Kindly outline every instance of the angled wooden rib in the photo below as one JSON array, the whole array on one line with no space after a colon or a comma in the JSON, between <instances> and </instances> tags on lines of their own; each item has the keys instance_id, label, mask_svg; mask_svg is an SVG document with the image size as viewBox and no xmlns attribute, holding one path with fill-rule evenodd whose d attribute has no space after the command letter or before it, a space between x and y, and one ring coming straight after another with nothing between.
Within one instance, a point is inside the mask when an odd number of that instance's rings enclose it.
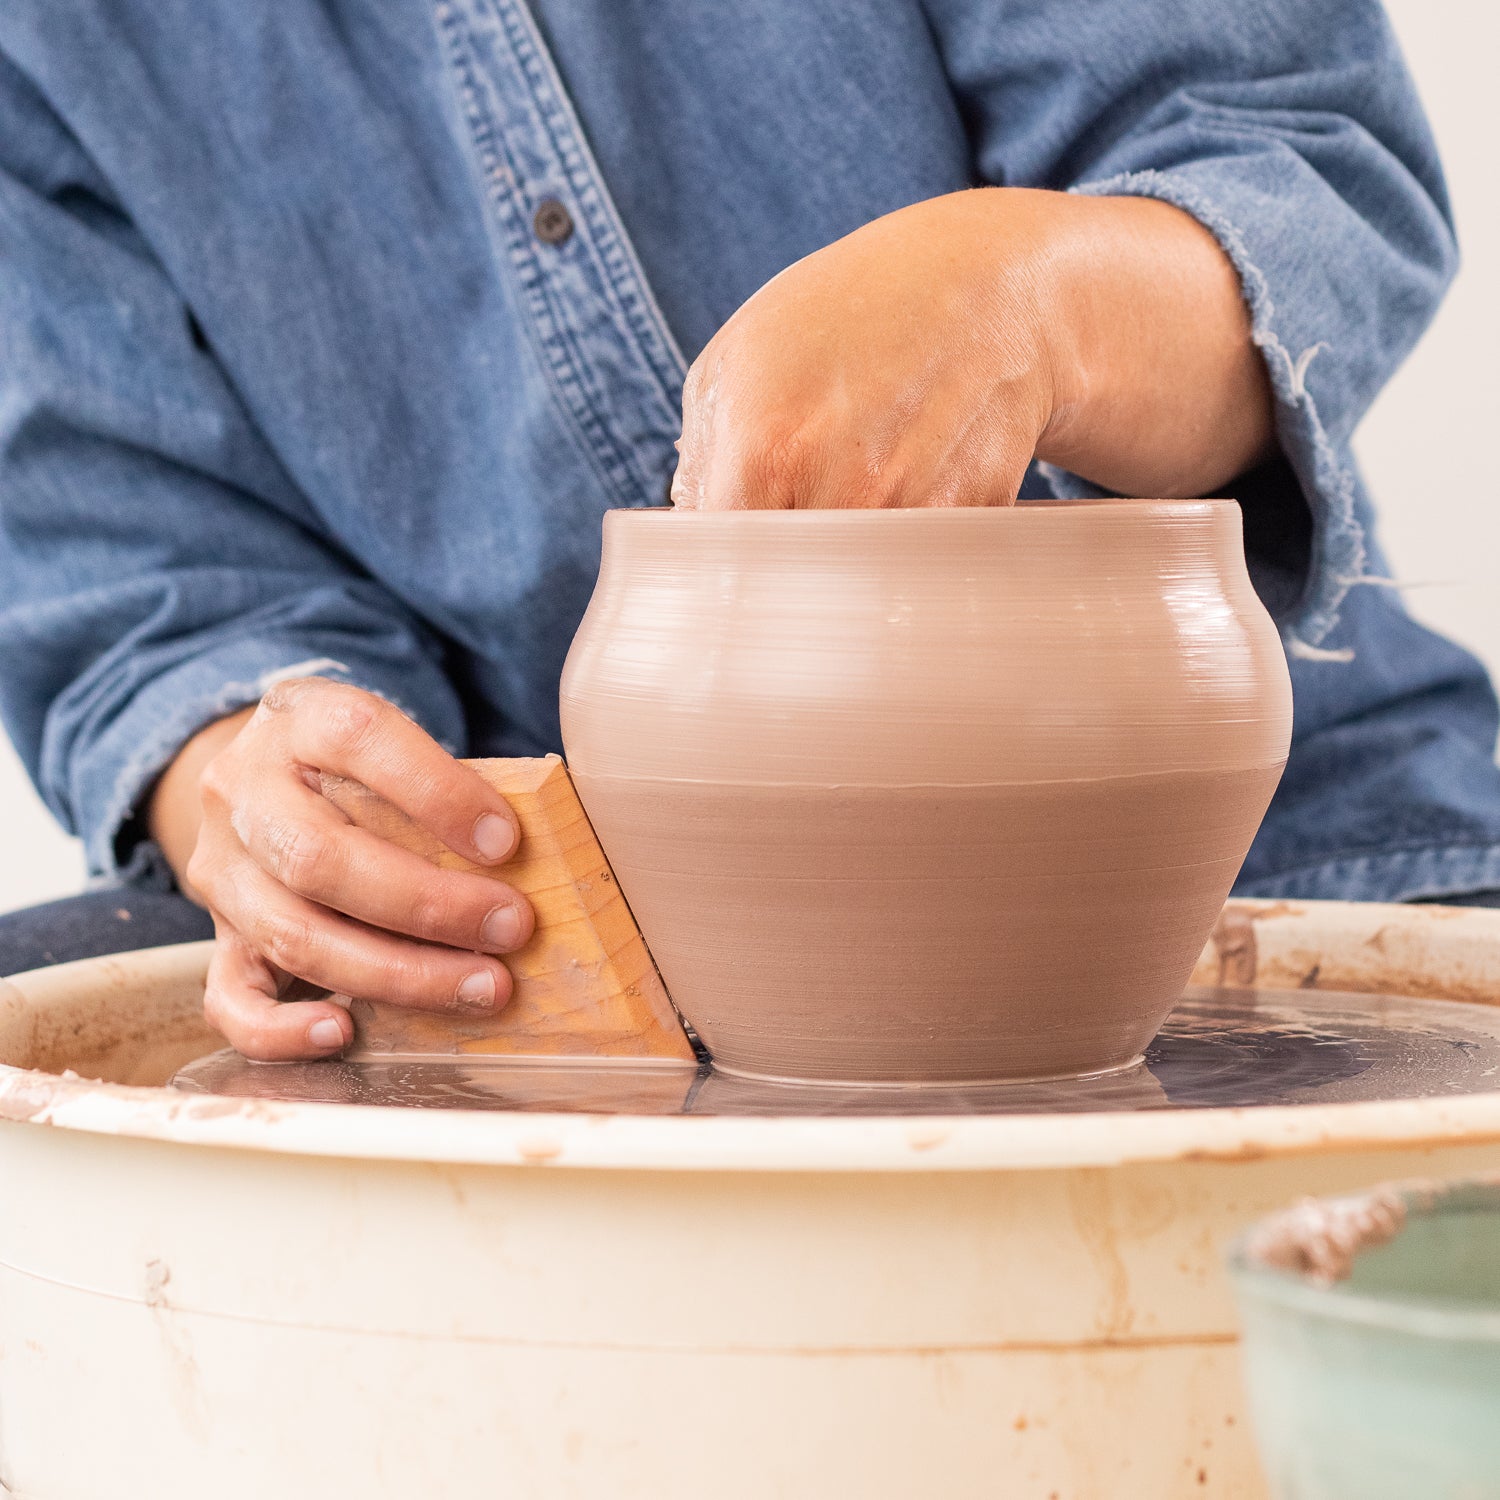
<instances>
[{"instance_id":1,"label":"angled wooden rib","mask_svg":"<svg viewBox=\"0 0 1500 1500\"><path fill-rule=\"evenodd\" d=\"M324 793L351 821L445 868L474 870L509 883L529 896L537 916L536 933L526 947L505 959L515 981L511 1001L493 1016L474 1018L415 1011L364 997L352 1001L357 1036L350 1057L408 1055L583 1057L694 1061L694 1054L559 756L531 759L491 759L466 762L506 799L519 821L522 838L516 854L502 867L479 867L453 853L382 798L357 782L325 777Z\"/></svg>"}]
</instances>

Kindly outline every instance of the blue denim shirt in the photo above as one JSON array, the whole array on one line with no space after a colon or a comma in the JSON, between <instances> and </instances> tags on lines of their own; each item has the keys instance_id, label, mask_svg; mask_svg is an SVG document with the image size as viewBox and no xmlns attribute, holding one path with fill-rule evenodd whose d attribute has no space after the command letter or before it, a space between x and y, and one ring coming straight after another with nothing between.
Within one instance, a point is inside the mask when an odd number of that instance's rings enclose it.
<instances>
[{"instance_id":1,"label":"blue denim shirt","mask_svg":"<svg viewBox=\"0 0 1500 1500\"><path fill-rule=\"evenodd\" d=\"M531 0L6 0L0 11L0 709L44 796L106 876L143 866L132 815L184 738L287 673L320 670L384 693L458 752L529 755L558 747L558 670L595 578L602 512L665 500L686 364L741 302L776 271L879 214L980 182L1159 196L1201 218L1237 266L1275 390L1283 459L1240 482L1257 584L1284 626L1298 702L1292 762L1239 889L1304 896L1396 897L1500 886L1500 778L1492 765L1496 702L1475 661L1410 621L1389 588L1347 442L1356 422L1429 319L1455 264L1448 206L1432 142L1381 11L1364 0L976 0ZM1036 469L1025 493L1087 493L1072 475Z\"/></svg>"}]
</instances>

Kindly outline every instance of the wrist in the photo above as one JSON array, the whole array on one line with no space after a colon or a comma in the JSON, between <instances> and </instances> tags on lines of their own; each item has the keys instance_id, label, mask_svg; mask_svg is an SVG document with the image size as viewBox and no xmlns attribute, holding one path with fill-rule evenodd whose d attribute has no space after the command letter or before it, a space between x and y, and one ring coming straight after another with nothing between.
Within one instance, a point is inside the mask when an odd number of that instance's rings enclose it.
<instances>
[{"instance_id":1,"label":"wrist","mask_svg":"<svg viewBox=\"0 0 1500 1500\"><path fill-rule=\"evenodd\" d=\"M207 725L187 742L159 778L149 796L146 808L146 824L151 837L160 847L182 890L192 899L198 899L186 879L186 869L196 847L202 816L200 779L209 762L232 741L255 711L253 706Z\"/></svg>"},{"instance_id":2,"label":"wrist","mask_svg":"<svg viewBox=\"0 0 1500 1500\"><path fill-rule=\"evenodd\" d=\"M1041 461L1078 472L1094 465L1099 434L1110 426L1109 415L1118 402L1122 379L1120 352L1129 335L1111 315L1111 304L1120 298L1120 271L1108 244L1119 228L1099 213L1097 199L1050 192L1047 229L1047 314L1042 325L1053 386L1049 421L1037 440L1036 457Z\"/></svg>"},{"instance_id":3,"label":"wrist","mask_svg":"<svg viewBox=\"0 0 1500 1500\"><path fill-rule=\"evenodd\" d=\"M1048 235L1051 309L1047 337L1055 393L1051 417L1037 444L1036 456L1118 493L1169 497L1212 493L1269 455L1274 447L1272 405L1265 367L1254 344L1237 274L1218 242L1196 219L1172 205L1148 198L1054 194Z\"/></svg>"},{"instance_id":4,"label":"wrist","mask_svg":"<svg viewBox=\"0 0 1500 1500\"><path fill-rule=\"evenodd\" d=\"M1034 392L1035 456L1058 463L1099 398L1104 370L1097 327L1091 306L1099 264L1090 241L1090 201L1055 191L1017 188L985 188L960 195L963 199L984 202L984 218L975 247L975 263L981 266L995 325L1007 331L1007 344L1030 363L1028 384Z\"/></svg>"}]
</instances>

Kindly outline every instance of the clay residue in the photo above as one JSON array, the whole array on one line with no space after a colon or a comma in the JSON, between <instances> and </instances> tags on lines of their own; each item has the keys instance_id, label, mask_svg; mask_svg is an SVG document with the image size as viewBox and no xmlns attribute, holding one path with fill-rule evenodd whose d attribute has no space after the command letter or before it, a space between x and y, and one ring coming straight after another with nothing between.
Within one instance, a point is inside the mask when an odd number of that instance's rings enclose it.
<instances>
[{"instance_id":1,"label":"clay residue","mask_svg":"<svg viewBox=\"0 0 1500 1500\"><path fill-rule=\"evenodd\" d=\"M1218 960L1218 986L1249 987L1255 983L1258 963L1257 946L1252 913L1243 907L1229 904L1221 911L1212 935L1212 941Z\"/></svg>"},{"instance_id":2,"label":"clay residue","mask_svg":"<svg viewBox=\"0 0 1500 1500\"><path fill-rule=\"evenodd\" d=\"M88 1076L127 1086L159 1086L184 1063L208 1050L217 1039L202 1017L201 992L172 983L163 984L159 993L141 996L138 973L117 955L91 961L88 982L70 993L50 993L44 1004L32 999L15 986L0 981L0 1062L56 1076L69 1066L83 1070Z\"/></svg>"},{"instance_id":3,"label":"clay residue","mask_svg":"<svg viewBox=\"0 0 1500 1500\"><path fill-rule=\"evenodd\" d=\"M1221 912L1210 939L1218 961L1218 986L1248 988L1256 983L1259 963L1256 930L1257 923L1283 916L1301 916L1302 908L1283 902L1267 905L1242 904L1231 902Z\"/></svg>"},{"instance_id":4,"label":"clay residue","mask_svg":"<svg viewBox=\"0 0 1500 1500\"><path fill-rule=\"evenodd\" d=\"M0 1081L0 1119L20 1123L48 1123L51 1113L71 1092L66 1086L66 1081L56 1076L32 1072L19 1072Z\"/></svg>"},{"instance_id":5,"label":"clay residue","mask_svg":"<svg viewBox=\"0 0 1500 1500\"><path fill-rule=\"evenodd\" d=\"M1080 1243L1087 1251L1098 1285L1092 1332L1103 1340L1123 1340L1131 1333L1135 1318L1129 1273L1122 1251L1121 1231L1116 1219L1116 1207L1110 1173L1095 1170L1068 1174L1067 1191L1073 1224Z\"/></svg>"},{"instance_id":6,"label":"clay residue","mask_svg":"<svg viewBox=\"0 0 1500 1500\"><path fill-rule=\"evenodd\" d=\"M208 1423L207 1407L200 1369L188 1338L186 1329L169 1296L168 1288L172 1280L172 1270L164 1260L154 1258L147 1261L144 1273L143 1301L151 1311L162 1345L166 1368L168 1389L184 1425L200 1439L205 1435Z\"/></svg>"},{"instance_id":7,"label":"clay residue","mask_svg":"<svg viewBox=\"0 0 1500 1500\"><path fill-rule=\"evenodd\" d=\"M1391 1242L1406 1224L1408 1209L1403 1195L1387 1187L1356 1198L1325 1200L1307 1198L1262 1224L1245 1242L1248 1260L1294 1274L1317 1286L1328 1287L1349 1279L1357 1257L1363 1252Z\"/></svg>"}]
</instances>

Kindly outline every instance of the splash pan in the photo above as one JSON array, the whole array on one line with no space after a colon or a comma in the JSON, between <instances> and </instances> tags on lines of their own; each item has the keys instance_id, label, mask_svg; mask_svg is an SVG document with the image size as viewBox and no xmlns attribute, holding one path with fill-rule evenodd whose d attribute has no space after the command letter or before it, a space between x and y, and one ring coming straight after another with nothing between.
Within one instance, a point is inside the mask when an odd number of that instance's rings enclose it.
<instances>
[{"instance_id":1,"label":"splash pan","mask_svg":"<svg viewBox=\"0 0 1500 1500\"><path fill-rule=\"evenodd\" d=\"M1452 1097L1500 1089L1500 1011L1477 1005L1387 995L1193 987L1135 1068L1073 1080L952 1087L783 1084L661 1063L421 1058L264 1065L225 1050L183 1068L172 1082L185 1091L251 1099L436 1109L665 1115L884 1116L1053 1114L1180 1109L1234 1109Z\"/></svg>"},{"instance_id":2,"label":"splash pan","mask_svg":"<svg viewBox=\"0 0 1500 1500\"><path fill-rule=\"evenodd\" d=\"M1193 991L1140 1068L1113 1077L994 1090L788 1089L677 1065L454 1067L388 1059L382 1073L250 1067L257 1094L237 1097L200 1013L207 947L159 950L27 974L0 985L0 1202L21 1207L0 1217L0 1489L28 1500L264 1500L550 1497L606 1500L742 1500L810 1496L1108 1496L1110 1500L1264 1500L1239 1369L1239 1328L1221 1251L1249 1223L1291 1201L1412 1177L1476 1177L1500 1171L1500 911L1235 902L1199 962ZM166 1087L180 1069L212 1094Z\"/></svg>"}]
</instances>

